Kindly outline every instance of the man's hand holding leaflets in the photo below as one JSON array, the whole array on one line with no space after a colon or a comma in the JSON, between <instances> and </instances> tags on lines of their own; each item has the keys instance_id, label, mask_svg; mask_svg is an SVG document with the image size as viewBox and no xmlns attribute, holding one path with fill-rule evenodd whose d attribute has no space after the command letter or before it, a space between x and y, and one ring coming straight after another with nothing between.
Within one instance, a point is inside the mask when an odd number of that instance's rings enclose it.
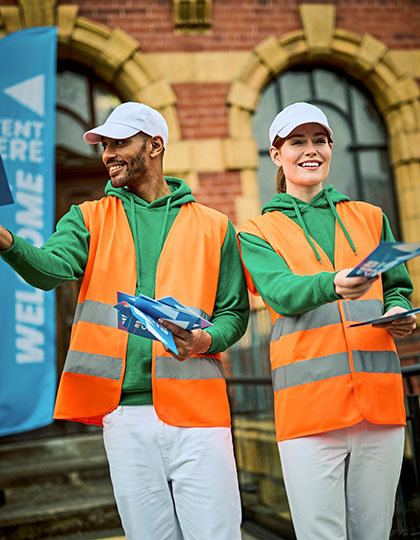
<instances>
[{"instance_id":1,"label":"man's hand holding leaflets","mask_svg":"<svg viewBox=\"0 0 420 540\"><path fill-rule=\"evenodd\" d=\"M381 242L369 255L347 274L347 278L365 277L370 282L374 281L378 275L393 267L419 255L420 255L420 242L416 243L396 242ZM420 307L408 310L398 306L394 306L387 311L382 317L352 324L348 327L357 327L370 324L376 327L387 329L393 337L398 338L403 337L415 329L416 325L416 313L420 313Z\"/></svg>"},{"instance_id":2,"label":"man's hand holding leaflets","mask_svg":"<svg viewBox=\"0 0 420 540\"><path fill-rule=\"evenodd\" d=\"M191 309L184 306L170 296L155 300L144 295L133 296L118 292L117 297L118 303L114 306L118 311L118 327L122 330L144 337L161 341L167 351L178 360L184 360L194 354L199 354L207 352L211 344L211 337L209 333L202 330L213 325Z\"/></svg>"}]
</instances>

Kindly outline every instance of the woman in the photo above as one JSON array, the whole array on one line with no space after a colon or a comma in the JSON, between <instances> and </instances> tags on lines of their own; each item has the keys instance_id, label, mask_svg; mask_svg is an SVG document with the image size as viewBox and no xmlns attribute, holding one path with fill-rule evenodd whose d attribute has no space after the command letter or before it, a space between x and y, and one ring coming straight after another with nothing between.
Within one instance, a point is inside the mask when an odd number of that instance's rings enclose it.
<instances>
[{"instance_id":1,"label":"woman","mask_svg":"<svg viewBox=\"0 0 420 540\"><path fill-rule=\"evenodd\" d=\"M349 324L412 309L408 299L413 287L404 265L400 265L375 278L347 277L348 273L376 247L381 240L394 241L389 224L381 209L363 202L353 202L329 185L323 189L322 183L328 176L333 145L332 132L325 115L319 108L307 103L293 103L276 116L269 130L271 160L278 166L277 193L263 209L262 215L248 221L238 234L249 291L261 296L269 309L273 323L270 352L275 401L276 431L285 484L295 530L299 540L385 540L389 537L403 452L405 417L401 374L393 337L408 336L415 327L415 316L411 315L378 327L370 325L353 328Z\"/></svg>"}]
</instances>

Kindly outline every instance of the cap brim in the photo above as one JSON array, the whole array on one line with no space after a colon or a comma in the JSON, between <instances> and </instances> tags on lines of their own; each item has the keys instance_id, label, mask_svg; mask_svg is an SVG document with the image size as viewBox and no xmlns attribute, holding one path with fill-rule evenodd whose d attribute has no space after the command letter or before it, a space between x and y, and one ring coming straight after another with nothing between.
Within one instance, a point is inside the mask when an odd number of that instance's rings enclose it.
<instances>
[{"instance_id":1,"label":"cap brim","mask_svg":"<svg viewBox=\"0 0 420 540\"><path fill-rule=\"evenodd\" d=\"M108 137L114 139L125 139L135 135L139 132L137 129L129 127L125 125L113 123L107 123L84 133L83 138L87 143L92 144L96 144L100 142L103 137Z\"/></svg>"},{"instance_id":2,"label":"cap brim","mask_svg":"<svg viewBox=\"0 0 420 540\"><path fill-rule=\"evenodd\" d=\"M301 125L303 125L307 123L315 123L320 125L327 131L330 136L332 136L332 131L330 127L321 122L314 120L310 120L307 122L292 122L290 123L281 130L277 135L282 138L284 138L288 136L295 129Z\"/></svg>"}]
</instances>

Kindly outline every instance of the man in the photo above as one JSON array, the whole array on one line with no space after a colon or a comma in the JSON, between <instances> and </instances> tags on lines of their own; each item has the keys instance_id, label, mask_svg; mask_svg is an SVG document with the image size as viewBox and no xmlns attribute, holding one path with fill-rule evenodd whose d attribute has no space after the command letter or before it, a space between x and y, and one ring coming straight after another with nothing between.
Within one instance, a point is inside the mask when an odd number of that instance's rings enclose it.
<instances>
[{"instance_id":1,"label":"man","mask_svg":"<svg viewBox=\"0 0 420 540\"><path fill-rule=\"evenodd\" d=\"M230 429L230 415L220 354L241 337L245 331L249 310L246 288L233 226L223 214L197 203L183 180L163 177L162 160L168 137L168 126L161 114L144 104L130 102L119 105L102 125L85 133L84 138L88 144L102 143L102 158L110 177L102 199L72 207L57 225L56 231L40 250L0 227L0 254L30 285L50 290L65 280L75 280L83 276L68 353L57 396L54 417L104 426L104 440L116 500L127 540L169 540L182 538L190 540L240 540L240 502ZM173 333L178 352L175 356L159 343L117 329L117 290L133 295L143 294L158 298L170 295L212 321L213 327L188 331L167 322L161 322Z\"/></svg>"}]
</instances>

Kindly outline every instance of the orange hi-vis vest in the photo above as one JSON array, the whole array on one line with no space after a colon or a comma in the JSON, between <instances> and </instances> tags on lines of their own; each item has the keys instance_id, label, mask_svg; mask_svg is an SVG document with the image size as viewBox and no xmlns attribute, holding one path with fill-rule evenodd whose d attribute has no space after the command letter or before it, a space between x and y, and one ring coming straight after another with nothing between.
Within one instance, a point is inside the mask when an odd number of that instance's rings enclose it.
<instances>
[{"instance_id":1,"label":"orange hi-vis vest","mask_svg":"<svg viewBox=\"0 0 420 540\"><path fill-rule=\"evenodd\" d=\"M277 440L280 441L352 426L364 419L377 424L405 424L402 377L394 341L387 330L366 326L350 328L349 324L381 316L383 312L382 280L378 279L364 296L354 301L340 300L325 304L302 315L294 317L280 315L267 305L272 321L270 348ZM317 260L300 226L279 211L270 212L250 220L242 227L240 232L252 234L266 241L286 262L292 272L301 275L313 275L323 271L329 272L355 266L377 246L380 240L383 219L381 209L361 202L337 203L336 209L346 229L350 231L357 249L356 256L337 221L335 231L335 256L334 267L321 247L312 239L321 257L322 264ZM245 268L249 291L258 295L251 276Z\"/></svg>"},{"instance_id":2,"label":"orange hi-vis vest","mask_svg":"<svg viewBox=\"0 0 420 540\"><path fill-rule=\"evenodd\" d=\"M80 204L85 224L90 233L89 254L73 323L69 349L59 387L54 414L55 418L101 425L103 416L116 408L119 403L125 368L128 332L118 329L118 311L113 307L117 302L117 290L134 296L137 278L135 245L127 217L120 199L111 195L96 201ZM194 202L182 206L169 232L161 252L157 267L155 287L156 298L170 295L208 319L212 317L218 284L221 252L229 221L223 214ZM230 426L230 414L223 368L219 354L206 354L193 356L182 362L175 359L167 353L160 342L153 342L152 375L153 401L156 412L161 419L171 425L190 427Z\"/></svg>"}]
</instances>

